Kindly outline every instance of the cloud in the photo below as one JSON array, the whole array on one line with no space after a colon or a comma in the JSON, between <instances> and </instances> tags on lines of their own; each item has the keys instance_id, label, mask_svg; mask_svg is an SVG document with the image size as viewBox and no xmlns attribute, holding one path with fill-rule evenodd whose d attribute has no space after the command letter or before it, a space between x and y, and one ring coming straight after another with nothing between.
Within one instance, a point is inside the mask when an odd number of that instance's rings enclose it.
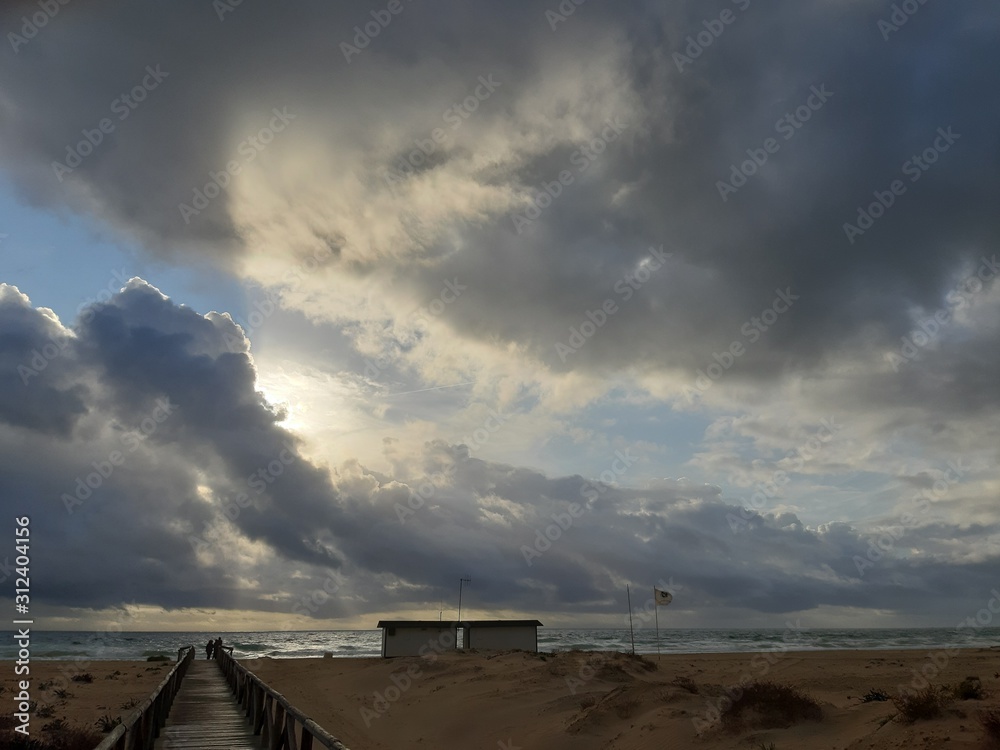
<instances>
[{"instance_id":1,"label":"cloud","mask_svg":"<svg viewBox=\"0 0 1000 750\"><path fill-rule=\"evenodd\" d=\"M446 593L456 570L474 573L480 605L498 610L555 611L578 608L595 615L614 616L622 583L670 573L684 593L685 608L783 613L827 606L884 607L923 612L925 594L945 575L955 577L948 596L958 600L988 585L994 552L963 560L949 540L962 536L974 544L997 532L998 518L963 531L935 515L913 521L873 558L868 535L843 523L809 529L793 513L748 513L713 486L666 478L644 489L616 485L637 457L621 451L609 458L605 480L548 476L542 472L472 457L467 446L433 441L389 475L347 458L332 469L307 460L299 450L299 438L281 425L282 415L256 391L254 364L241 331L224 315L204 315L175 303L144 281L133 279L109 301L85 309L71 330L9 286L0 287L5 341L3 367L10 403L33 399L35 394L74 393L74 401L52 399L45 414L27 422L7 405L0 414L0 442L4 447L0 499L9 514L29 513L40 545L35 568L50 584L44 597L51 607L109 607L130 602L169 609L211 606L291 614L294 599L308 593L319 575L335 577L344 599L325 616L417 609ZM51 340L63 342L58 354L38 369L30 361ZM912 488L935 488L933 478L919 475L906 482ZM18 356L37 372L17 384ZM871 563L859 570L856 555Z\"/></svg>"},{"instance_id":2,"label":"cloud","mask_svg":"<svg viewBox=\"0 0 1000 750\"><path fill-rule=\"evenodd\" d=\"M72 12L58 17L5 67L6 164L26 194L38 202L92 210L162 255L206 250L263 284L283 288L282 270L318 252L327 253L322 273L283 297L284 304L336 322L394 321L382 336L406 342L406 314L437 296L443 279L458 278L470 288L465 300L440 318L449 336L496 344L474 355L468 366L487 369L499 346L515 347L522 367L603 373L626 362L644 373L692 374L741 335L741 326L770 305L776 289L791 288L802 300L744 354L731 379L770 379L786 371L819 372L864 330L867 346L887 346L909 329L908 309L941 305L947 275L996 249L995 192L981 166L996 154L997 107L978 95L990 87L993 17L977 8L929 9L887 41L878 30L879 6L814 2L742 6L720 38L687 67L674 58L703 29L705 8L694 2L654 12L640 4L582 8L553 31L538 8L518 3L492 15L488 31L457 6L449 13L411 6L350 62L336 40L348 41L368 16L354 7L291 9L240 8L220 21L208 7L165 8L141 15L104 4L92 10L109 36L137 40L133 45L107 45L98 34L82 39ZM639 264L651 245L674 251L674 265L657 275L566 363L554 349ZM106 114L150 64L170 72L63 183L54 180L50 164ZM841 227L897 177L908 190L863 238L850 244ZM723 203L716 185L770 136L781 146L739 192ZM195 220L185 224L177 209L232 161L241 168ZM574 179L520 235L510 218L536 203L563 170ZM900 170L949 126L961 136L926 172ZM271 120L275 106L297 118L261 147L240 147ZM796 117L816 86L831 92L818 110ZM612 143L602 139L610 119L625 126ZM960 62L943 53L957 44L967 51ZM413 167L401 180L386 181L403 163ZM479 76L493 76L500 84L487 94ZM315 294L333 283L342 291L337 297Z\"/></svg>"},{"instance_id":3,"label":"cloud","mask_svg":"<svg viewBox=\"0 0 1000 750\"><path fill-rule=\"evenodd\" d=\"M285 612L317 575L354 583L327 611L341 616L384 608L386 586L400 605L417 607L444 595L441 582L470 567L496 607L580 606L611 613L616 585L656 570L673 571L699 606L777 612L835 606L924 611L923 596L949 574L963 580L952 595L970 595L994 560L976 539L993 532L998 398L995 165L1000 107L995 100L998 14L985 7L926 7L886 39L884 3L741 2L706 9L703 2L584 4L554 29L539 5L517 2L483 15L469 4L409 5L363 47L353 41L371 10L350 4L281 8L244 4L220 18L210 5L185 2L139 10L106 3L65 7L25 44L3 46L0 163L24 201L96 217L156 259L179 265L204 256L270 295L259 329L241 332L226 315L184 309L141 280L67 325L8 286L0 290L0 436L31 460L5 460L4 503L38 502L64 549L50 564L63 575L91 544L114 545L162 606L221 606ZM596 462L627 444L643 446L642 476L605 490L532 567L520 550L575 501L584 478L462 451L458 440L480 428L490 408L510 418L489 449L520 442L524 454L574 450ZM318 449L258 392L268 345L307 362L293 376L316 391L336 390L344 432L376 428L385 454L375 459L338 436L337 451ZM855 563L878 523L895 524L911 490L956 459L971 465L970 474L860 579ZM821 419L845 425L843 434L809 457L739 534L726 522L746 493L797 463ZM607 408L648 410L691 433L695 414L709 427L689 440L606 424ZM59 500L116 451L127 459L70 515ZM114 604L122 593L68 576L53 596L65 604ZM426 505L401 524L396 508L437 473ZM698 41L723 8L734 15L709 45ZM5 28L19 28L26 4L0 9ZM647 482L654 452L665 462L661 475L699 477ZM463 384L416 400L409 391ZM947 542L972 538L970 558Z\"/></svg>"}]
</instances>

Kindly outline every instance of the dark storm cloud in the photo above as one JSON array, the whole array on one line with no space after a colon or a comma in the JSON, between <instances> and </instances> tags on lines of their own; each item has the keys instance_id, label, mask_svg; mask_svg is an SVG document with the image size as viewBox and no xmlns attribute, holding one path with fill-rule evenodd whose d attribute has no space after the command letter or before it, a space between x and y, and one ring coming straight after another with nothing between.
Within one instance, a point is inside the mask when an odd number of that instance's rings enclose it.
<instances>
[{"instance_id":1,"label":"dark storm cloud","mask_svg":"<svg viewBox=\"0 0 1000 750\"><path fill-rule=\"evenodd\" d=\"M383 268L386 285L416 288L418 298L433 299L444 278L459 277L471 290L444 318L463 336L517 342L558 370L574 367L604 370L627 363L692 372L735 341L749 346L732 377L755 377L822 365L864 327L871 342L888 343L908 330L911 305L939 306L950 275L962 261L994 253L1000 239L996 217L998 126L996 34L1000 16L988 3L924 6L904 27L885 32L892 5L879 2L741 2L689 3L654 10L640 3L586 4L562 21L546 20L547 4L450 4L433 8L409 4L353 56L343 47L371 17L368 5L307 3L288 8L243 4L221 18L204 2L126 9L107 2L66 9L19 51L4 49L4 159L24 192L38 202L89 207L166 254L196 246L235 259L241 251L232 211L237 198L224 190L189 226L179 219L177 205L238 155L233 123L264 123L273 107L288 107L303 130L275 147L277 155L306 132L322 132L337 155L366 155L369 173L355 175L362 184L377 186L396 159L376 152L373 136L384 122L411 128L404 145L429 137L436 113L465 93L460 72L502 71L503 87L461 132L472 139L433 155L430 173L466 157L489 127L516 118L549 76L564 76L567 91L581 83L556 61L580 59L579 74L602 39L622 52L619 89L633 98L625 111L607 111L626 125L619 138L594 153L598 134L555 128L546 147L518 151L509 163L475 173L476 186L500 185L525 197L567 170L576 177L522 234L515 232L510 210L458 224L465 252L451 253L437 242L420 240L422 254L441 262ZM158 63L170 74L136 106L62 184L54 179L51 164L113 108L113 102ZM674 264L657 273L627 302L612 291L653 245L674 253ZM561 359L555 348L609 297L621 308L585 346ZM865 235L849 239L842 228L899 178L907 189ZM799 296L792 311L751 341L742 327L771 306L778 288ZM718 187L771 137L778 151L723 202ZM925 172L903 164L934 145L941 127L959 135ZM319 242L344 242L335 215L326 229L311 225ZM336 266L337 273L369 272L378 259ZM22 6L5 9L5 27L16 27ZM549 125L576 113L546 112ZM584 108L590 100L569 98L566 106ZM968 352L955 365L960 378Z\"/></svg>"},{"instance_id":2,"label":"dark storm cloud","mask_svg":"<svg viewBox=\"0 0 1000 750\"><path fill-rule=\"evenodd\" d=\"M223 316L204 317L163 297L157 290L136 279L108 302L87 308L71 331L27 303L12 287L2 287L3 342L0 351L5 398L0 412L4 465L1 496L7 510L31 514L46 553L38 556L37 571L52 584L47 589L59 603L99 606L133 596L153 598L163 606L237 603L233 570L197 558L203 532L224 516L233 522L236 533L265 543L285 559L322 568L338 568L340 559L316 534L330 525L337 496L326 474L304 460L297 450L298 439L279 425L279 416L255 390L255 374L241 330ZM93 559L77 576L73 559ZM221 599L210 597L228 589Z\"/></svg>"},{"instance_id":3,"label":"dark storm cloud","mask_svg":"<svg viewBox=\"0 0 1000 750\"><path fill-rule=\"evenodd\" d=\"M774 378L897 347L913 328L913 309L941 310L958 280L998 251L998 13L994 4L928 5L886 39L876 23L892 11L884 1L741 3L586 3L553 29L540 3L403 5L403 11L348 62L343 47L371 17L368 3L242 4L220 19L209 2L130 6L104 2L65 6L27 42L0 45L0 159L22 195L38 205L90 212L142 241L148 251L168 259L199 251L239 269L247 238L267 224L244 193L223 187L188 224L177 208L235 160L259 170L284 223L268 235L267 253L294 258L312 241L333 251L316 283L374 278L386 300L433 300L451 278L468 288L440 316L460 338L515 347L555 368L691 375L736 341L747 346L731 378ZM807 531L793 515L759 518L733 534L727 517L736 511L715 489L678 482L654 491L606 489L589 501L579 477L559 477L470 458L459 447L428 444L422 474L444 473L423 506L404 518L422 470L392 477L356 464L331 475L305 460L279 415L257 395L246 342L225 317L198 315L136 281L109 303L91 308L68 331L6 289L0 297L0 502L13 512L30 503L51 546L39 563L60 603L99 605L145 595L164 605L283 607L248 585L222 546L254 541L281 558L281 571L247 564L266 585L288 586L287 571L350 569L370 593L369 610L435 600L457 569L473 573L486 602L526 610L580 604L611 612L615 586L670 571L697 603L774 613L832 605L925 611L936 587L955 599L985 591L996 562L954 562L897 548L861 575L854 557L868 559L871 540L846 525ZM932 433L950 419L995 411L999 384L995 326L979 318L884 371L826 399L914 411ZM383 179L482 74L494 72L503 83L449 145L420 166L420 178L438 178L431 203L457 206L439 222L454 233L428 234L414 177L393 189ZM71 515L60 499L98 464L134 444L127 461ZM899 179L906 189L864 235L846 235L843 226ZM585 510L530 567L522 548L541 552L535 541L574 501ZM779 146L745 183L721 196L719 186L770 139ZM366 247L348 225L360 214L366 226L397 220L404 233ZM276 118L275 108L295 115L265 151L241 140ZM961 529L920 527L903 540L938 550ZM548 186L550 201L521 233L512 217ZM14 3L0 10L3 32L17 31L36 4ZM734 19L696 56L690 48L724 8ZM362 337L369 314L384 325L385 311L354 310L361 323L340 332ZM463 206L474 188L513 196ZM903 165L927 148L936 153L926 172ZM379 587L388 577L413 587L389 598ZM331 178L341 182L307 205L304 195ZM650 266L650 246L671 254L661 266ZM304 161L315 171L297 174L287 165ZM308 310L318 318L336 319L340 311ZM770 309L777 323L755 324ZM94 546L117 552L96 559Z\"/></svg>"},{"instance_id":4,"label":"dark storm cloud","mask_svg":"<svg viewBox=\"0 0 1000 750\"><path fill-rule=\"evenodd\" d=\"M49 337L65 343L56 356L12 390L11 403L30 398L32 389L77 387L82 408L52 403L50 422L62 420L68 428L53 433L46 422L25 423L7 408L0 415L0 502L7 514L30 514L38 541L35 566L51 605L99 607L133 602L175 607L213 606L290 613L289 599L267 595L269 587L292 594L321 571L347 570L354 579L342 592L364 592L364 612L418 606L451 594L446 585L458 570L474 575L479 606L535 611L583 607L589 612L614 614L620 581L643 581L669 572L685 592L686 606L782 613L835 604L923 612L925 593L947 578L949 598L973 597L990 584L991 564L908 558L894 550L945 548L960 530L941 522L914 524L881 541L840 523L819 531L805 529L793 514L763 517L732 506L714 486L667 480L648 490L622 489L578 476L550 478L537 471L473 458L466 447L434 442L424 446L422 464L396 478L347 460L333 475L304 459L274 410L254 391L254 371L239 330L224 316L204 316L174 303L138 279L108 301L84 310L72 332L28 304L12 287L2 287L3 376L10 381ZM276 554L277 563L217 559L253 539ZM625 450L608 461L616 472L634 458ZM964 532L969 544L994 530L982 525ZM327 607L323 616L350 614L344 601ZM400 581L405 590L387 592L377 581ZM315 572L297 584L289 573L304 569ZM240 578L260 575L261 585L248 588Z\"/></svg>"}]
</instances>

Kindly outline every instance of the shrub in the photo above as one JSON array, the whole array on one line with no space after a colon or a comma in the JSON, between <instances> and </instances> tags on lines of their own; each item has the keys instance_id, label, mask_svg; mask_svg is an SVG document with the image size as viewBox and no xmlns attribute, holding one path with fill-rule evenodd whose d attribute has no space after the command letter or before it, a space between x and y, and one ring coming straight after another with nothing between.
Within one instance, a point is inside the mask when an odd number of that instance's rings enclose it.
<instances>
[{"instance_id":1,"label":"shrub","mask_svg":"<svg viewBox=\"0 0 1000 750\"><path fill-rule=\"evenodd\" d=\"M811 698L792 686L763 681L757 681L746 686L740 695L723 710L721 717L723 724L733 730L745 724L762 728L787 727L800 720L810 720L817 721L822 718L822 712L819 705Z\"/></svg>"},{"instance_id":2,"label":"shrub","mask_svg":"<svg viewBox=\"0 0 1000 750\"><path fill-rule=\"evenodd\" d=\"M54 707L48 704L40 705L35 713L35 716L39 718L50 718L54 715L55 711Z\"/></svg>"},{"instance_id":3,"label":"shrub","mask_svg":"<svg viewBox=\"0 0 1000 750\"><path fill-rule=\"evenodd\" d=\"M907 723L918 720L934 718L941 715L945 700L941 690L933 685L929 685L920 691L903 693L895 696L892 700L902 720Z\"/></svg>"},{"instance_id":4,"label":"shrub","mask_svg":"<svg viewBox=\"0 0 1000 750\"><path fill-rule=\"evenodd\" d=\"M90 673L81 673L72 676L71 680L75 682L86 683L92 683L95 677Z\"/></svg>"},{"instance_id":5,"label":"shrub","mask_svg":"<svg viewBox=\"0 0 1000 750\"><path fill-rule=\"evenodd\" d=\"M955 689L955 697L961 700L981 700L986 696L980 678L973 676L965 678Z\"/></svg>"},{"instance_id":6,"label":"shrub","mask_svg":"<svg viewBox=\"0 0 1000 750\"><path fill-rule=\"evenodd\" d=\"M989 748L1000 748L1000 709L992 708L979 714L979 722L985 733Z\"/></svg>"},{"instance_id":7,"label":"shrub","mask_svg":"<svg viewBox=\"0 0 1000 750\"><path fill-rule=\"evenodd\" d=\"M121 709L126 710L134 708L143 702L139 699L133 697L122 703L120 706Z\"/></svg>"},{"instance_id":8,"label":"shrub","mask_svg":"<svg viewBox=\"0 0 1000 750\"><path fill-rule=\"evenodd\" d=\"M635 713L635 709L639 707L640 701L635 698L631 698L620 703L616 707L616 713L619 718L624 719L630 718Z\"/></svg>"},{"instance_id":9,"label":"shrub","mask_svg":"<svg viewBox=\"0 0 1000 750\"><path fill-rule=\"evenodd\" d=\"M673 684L693 694L698 694L698 688L695 682L691 678L684 676L678 676L673 680Z\"/></svg>"},{"instance_id":10,"label":"shrub","mask_svg":"<svg viewBox=\"0 0 1000 750\"><path fill-rule=\"evenodd\" d=\"M59 698L63 700L67 700L70 698L74 697L74 694L65 689L58 689L54 691L54 695Z\"/></svg>"},{"instance_id":11,"label":"shrub","mask_svg":"<svg viewBox=\"0 0 1000 750\"><path fill-rule=\"evenodd\" d=\"M117 726L122 723L122 719L120 716L112 718L108 713L98 719L95 723L98 728L104 733L106 734L110 732Z\"/></svg>"},{"instance_id":12,"label":"shrub","mask_svg":"<svg viewBox=\"0 0 1000 750\"><path fill-rule=\"evenodd\" d=\"M866 694L862 696L860 700L864 703L871 702L882 702L890 700L890 697L887 693L880 689L870 689Z\"/></svg>"}]
</instances>

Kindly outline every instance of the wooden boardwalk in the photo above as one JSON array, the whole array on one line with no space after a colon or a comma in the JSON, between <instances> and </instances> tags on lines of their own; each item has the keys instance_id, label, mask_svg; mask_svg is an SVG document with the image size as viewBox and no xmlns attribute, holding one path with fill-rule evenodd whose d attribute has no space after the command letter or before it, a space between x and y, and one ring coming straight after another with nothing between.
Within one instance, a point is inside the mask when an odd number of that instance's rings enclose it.
<instances>
[{"instance_id":1,"label":"wooden boardwalk","mask_svg":"<svg viewBox=\"0 0 1000 750\"><path fill-rule=\"evenodd\" d=\"M261 736L255 736L243 709L238 704L228 686L218 663L214 660L197 660L191 663L170 709L166 723L154 745L154 750L190 750L194 749L257 750L262 747Z\"/></svg>"}]
</instances>

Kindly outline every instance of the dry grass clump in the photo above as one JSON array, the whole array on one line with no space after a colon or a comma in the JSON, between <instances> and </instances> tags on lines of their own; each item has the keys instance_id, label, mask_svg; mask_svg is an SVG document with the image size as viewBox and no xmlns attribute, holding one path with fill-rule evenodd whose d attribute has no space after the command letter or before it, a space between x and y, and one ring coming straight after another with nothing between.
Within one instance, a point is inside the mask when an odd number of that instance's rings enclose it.
<instances>
[{"instance_id":1,"label":"dry grass clump","mask_svg":"<svg viewBox=\"0 0 1000 750\"><path fill-rule=\"evenodd\" d=\"M1 717L5 720L0 721L0 746L6 750L92 750L104 739L103 735L90 729L75 727L68 727L61 721L50 722L43 728L41 737L36 735L28 737L14 731L13 717Z\"/></svg>"},{"instance_id":2,"label":"dry grass clump","mask_svg":"<svg viewBox=\"0 0 1000 750\"><path fill-rule=\"evenodd\" d=\"M622 701L615 706L615 712L620 719L628 719L634 714L636 709L640 706L640 701L636 698L629 698Z\"/></svg>"},{"instance_id":3,"label":"dry grass clump","mask_svg":"<svg viewBox=\"0 0 1000 750\"><path fill-rule=\"evenodd\" d=\"M871 702L882 702L890 700L889 694L880 689L874 688L869 690L866 694L862 696L860 700L864 703Z\"/></svg>"},{"instance_id":4,"label":"dry grass clump","mask_svg":"<svg viewBox=\"0 0 1000 750\"><path fill-rule=\"evenodd\" d=\"M985 746L989 748L1000 749L1000 709L994 708L980 713L978 718L985 735Z\"/></svg>"},{"instance_id":5,"label":"dry grass clump","mask_svg":"<svg viewBox=\"0 0 1000 750\"><path fill-rule=\"evenodd\" d=\"M969 676L964 679L955 689L954 693L956 698L960 700L982 700L985 696L985 691L979 678L975 676Z\"/></svg>"},{"instance_id":6,"label":"dry grass clump","mask_svg":"<svg viewBox=\"0 0 1000 750\"><path fill-rule=\"evenodd\" d=\"M822 717L821 707L813 699L792 686L764 681L757 681L746 686L735 700L731 701L721 715L723 725L730 729L737 729L746 726L761 728L778 728L787 727L801 720L819 721Z\"/></svg>"},{"instance_id":7,"label":"dry grass clump","mask_svg":"<svg viewBox=\"0 0 1000 750\"><path fill-rule=\"evenodd\" d=\"M915 721L935 718L941 715L947 700L942 690L932 685L928 686L919 691L902 693L891 699L899 714L900 719L906 723L911 723Z\"/></svg>"},{"instance_id":8,"label":"dry grass clump","mask_svg":"<svg viewBox=\"0 0 1000 750\"><path fill-rule=\"evenodd\" d=\"M693 694L698 694L699 690L697 685L690 677L678 675L673 681L673 684Z\"/></svg>"}]
</instances>

